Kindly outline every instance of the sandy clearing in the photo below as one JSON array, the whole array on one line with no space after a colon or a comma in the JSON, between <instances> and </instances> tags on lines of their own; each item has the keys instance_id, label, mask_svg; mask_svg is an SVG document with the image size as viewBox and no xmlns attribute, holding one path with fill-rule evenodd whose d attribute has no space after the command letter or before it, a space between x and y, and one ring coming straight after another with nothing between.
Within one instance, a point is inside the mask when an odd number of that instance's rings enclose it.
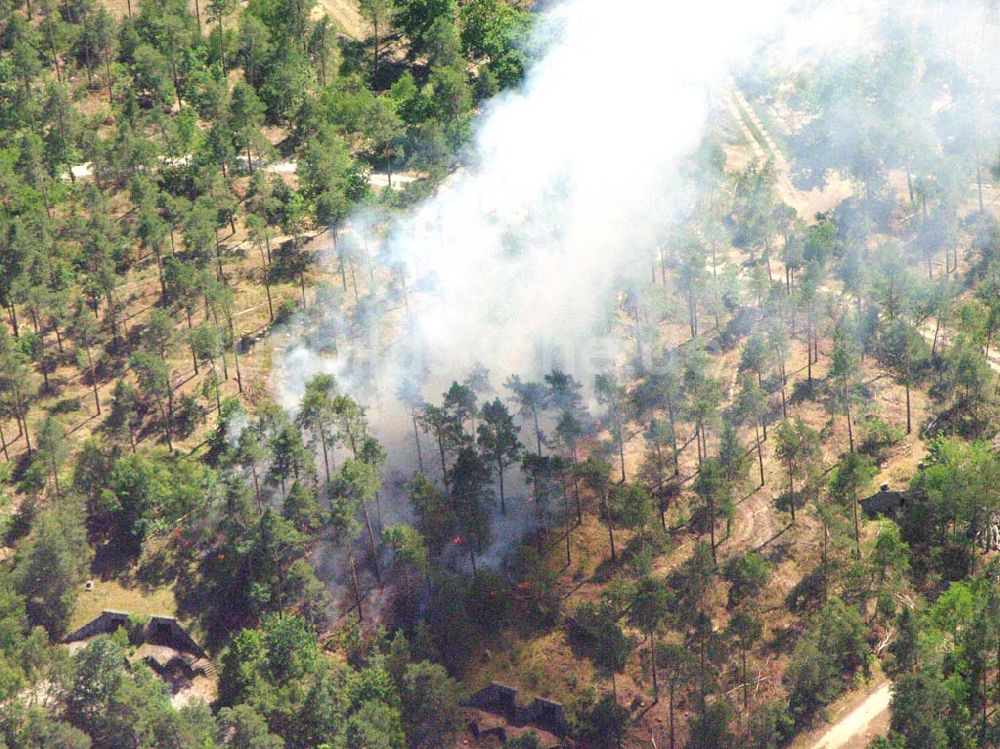
<instances>
[{"instance_id":1,"label":"sandy clearing","mask_svg":"<svg viewBox=\"0 0 1000 749\"><path fill-rule=\"evenodd\" d=\"M354 0L319 0L313 11L313 16L325 14L334 22L342 28L347 35L359 40L364 39L367 33L367 24L361 15L358 2Z\"/></svg>"},{"instance_id":2,"label":"sandy clearing","mask_svg":"<svg viewBox=\"0 0 1000 749\"><path fill-rule=\"evenodd\" d=\"M836 724L827 730L817 742L811 745L811 749L843 749L853 745L851 740L860 739L861 743L856 745L863 747L868 741L867 730L874 720L889 709L891 698L891 683L887 681L880 686L862 702Z\"/></svg>"}]
</instances>

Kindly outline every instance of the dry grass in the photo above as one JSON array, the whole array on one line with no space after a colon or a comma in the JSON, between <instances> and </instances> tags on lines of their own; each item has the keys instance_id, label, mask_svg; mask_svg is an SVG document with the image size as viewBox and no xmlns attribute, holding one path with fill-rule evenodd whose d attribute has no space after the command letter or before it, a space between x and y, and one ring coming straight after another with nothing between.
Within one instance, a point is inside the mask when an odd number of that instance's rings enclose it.
<instances>
[{"instance_id":1,"label":"dry grass","mask_svg":"<svg viewBox=\"0 0 1000 749\"><path fill-rule=\"evenodd\" d=\"M763 444L766 484L739 503L731 537L726 540L720 526L719 564L733 555L757 548L774 563L773 579L758 603L766 624L764 640L751 655L751 677L755 704L782 696L781 676L787 664L790 646L803 622L785 608L784 599L805 573L820 563L820 523L804 508L798 512L796 525L790 525L790 514L777 508L776 501L786 489L785 473L773 454L775 443L773 437ZM610 682L598 674L587 660L573 655L563 627L525 638L509 630L481 648L482 657L463 677L469 691L493 679L519 688L527 699L537 694L570 703L585 688L594 685L599 692L610 688ZM623 570L611 568L607 528L597 520L592 499L582 525L573 529L571 536L572 564L565 566L565 546L554 539L548 559L560 573L558 584L565 611L570 612L583 601L597 600L608 582ZM821 360L812 367L817 396L791 399L796 384L807 380L805 343L794 339L787 360L789 415L799 418L822 434L823 465L830 468L849 447L845 418L830 415L822 387L827 371L830 340L821 341ZM681 527L693 502L691 480L698 470L695 449L681 433L686 446L681 455L682 475L688 477L683 495L668 514L668 524L674 529L668 550L653 560L655 575L666 576L688 557L698 537ZM915 388L911 393L913 433L888 450L872 487L885 480L898 487L907 484L925 450L915 431L930 411L927 394ZM869 395L866 409L898 427L905 426L904 390L867 359L863 364L863 379ZM624 673L618 676L618 695L623 704L640 694L648 705L651 698L651 682L642 632L631 631L638 645ZM651 733L664 736L668 709L663 701L646 711L625 746L646 747ZM720 581L707 602L717 628L724 628L729 614L724 610L728 585ZM738 350L716 358L716 375L724 384L735 380ZM626 450L626 471L634 476L643 453L642 435L631 438ZM740 676L731 668L720 676L725 691L739 690ZM781 419L780 396L776 392L771 399L771 426ZM865 523L863 544L872 543L879 524ZM627 545L631 533L616 529L616 542L620 551ZM753 443L752 426L743 429L744 444ZM684 725L686 707L682 703L677 712L679 725ZM710 451L715 449L716 438L709 440Z\"/></svg>"},{"instance_id":2,"label":"dry grass","mask_svg":"<svg viewBox=\"0 0 1000 749\"><path fill-rule=\"evenodd\" d=\"M869 695L873 685L884 682L885 678L877 662L869 680L851 689L825 709L826 722L821 726L798 736L790 745L790 749L811 749L823 736L830 725L837 722L857 708ZM856 736L848 743L839 749L865 749L870 738L887 733L889 726L889 713L883 713L869 724L863 735Z\"/></svg>"},{"instance_id":3,"label":"dry grass","mask_svg":"<svg viewBox=\"0 0 1000 749\"><path fill-rule=\"evenodd\" d=\"M738 504L731 537L726 540L720 528L719 560L756 548L774 563L774 577L758 603L765 621L765 638L751 655L750 675L754 705L783 696L781 678L802 619L785 608L785 598L806 572L816 568L820 560L820 523L803 507L792 527L789 512L777 508L776 501L786 490L785 472L774 456L774 437L763 443L766 483ZM595 685L599 693L611 686L585 659L574 657L561 628L525 640L507 633L484 647L492 654L466 673L465 684L472 690L493 679L518 687L527 696L537 694L570 702L585 687ZM830 401L824 390L831 340L821 340L819 362L813 364L814 394L792 399L797 384L808 381L805 342L792 339L787 362L788 416L799 418L822 435L823 465L830 469L849 447L845 417L830 414ZM582 526L572 531L573 564L562 570L558 583L566 611L571 612L581 601L597 599L607 584L609 551L606 528L597 521L592 507ZM873 488L885 480L898 487L907 484L925 450L916 432L931 411L927 394L915 387L911 393L913 433L885 452ZM904 390L868 359L861 366L867 395L863 409L902 429L906 426ZM651 680L648 673L648 654L640 632L631 632L639 645L618 682L619 699L626 704L637 694L651 700ZM669 514L670 527L681 527L694 500L690 484L697 471L696 451L683 427L681 434L681 474L686 478L683 495ZM697 539L689 530L674 531L669 549L653 561L654 574L663 577L688 558ZM625 746L648 747L650 734L665 738L668 708L663 701L644 713ZM715 357L715 375L724 385L724 407L733 397L740 351L736 350ZM720 581L707 602L717 628L724 628L728 615L724 607L728 585ZM626 447L626 473L635 476L645 448L640 433ZM741 676L731 669L719 675L725 691L738 693ZM771 395L769 423L773 426L782 418L780 394ZM878 523L864 523L863 545L871 544L878 531ZM549 562L564 564L564 546L554 543ZM683 329L673 326L660 332L672 340L683 340ZM752 427L745 427L740 435L746 445L755 443ZM679 726L686 722L687 706L680 704L676 713ZM627 544L629 533L615 531L619 549ZM780 262L774 260L776 279L784 276ZM717 436L709 438L710 453L717 447Z\"/></svg>"},{"instance_id":4,"label":"dry grass","mask_svg":"<svg viewBox=\"0 0 1000 749\"><path fill-rule=\"evenodd\" d=\"M100 580L95 578L93 591L81 591L70 619L69 631L72 631L92 620L105 610L121 611L136 615L155 615L176 616L176 605L172 586L149 589L117 579Z\"/></svg>"},{"instance_id":5,"label":"dry grass","mask_svg":"<svg viewBox=\"0 0 1000 749\"><path fill-rule=\"evenodd\" d=\"M470 692L493 680L519 689L519 701L526 703L539 696L569 704L580 695L581 690L595 682L595 671L590 662L574 655L562 629L556 628L549 632L526 639L507 633L486 645L479 661L470 666L463 678L464 687Z\"/></svg>"},{"instance_id":6,"label":"dry grass","mask_svg":"<svg viewBox=\"0 0 1000 749\"><path fill-rule=\"evenodd\" d=\"M361 15L358 4L355 0L318 0L318 4L314 9L314 13L326 14L339 30L354 39L364 39L368 31L368 25Z\"/></svg>"}]
</instances>

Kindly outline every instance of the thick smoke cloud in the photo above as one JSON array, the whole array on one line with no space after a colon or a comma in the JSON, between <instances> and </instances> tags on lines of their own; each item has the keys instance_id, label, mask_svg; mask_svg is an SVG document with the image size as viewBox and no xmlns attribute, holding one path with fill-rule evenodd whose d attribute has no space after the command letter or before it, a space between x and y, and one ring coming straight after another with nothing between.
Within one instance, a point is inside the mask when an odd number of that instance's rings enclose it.
<instances>
[{"instance_id":1,"label":"thick smoke cloud","mask_svg":"<svg viewBox=\"0 0 1000 749\"><path fill-rule=\"evenodd\" d=\"M315 339L291 345L277 380L283 402L294 408L306 377L317 370L333 371L369 405L385 399L405 377L417 381L433 396L479 361L499 380L514 371L532 378L558 362L586 382L608 357L610 298L625 278L646 274L650 254L687 199L690 187L679 176L679 161L695 147L703 133L712 96L724 88L730 63L748 54L764 33L773 29L786 8L781 0L752 3L711 2L692 5L631 0L610 5L600 0L577 0L556 6L543 17L538 34L548 51L532 70L522 90L499 97L484 107L467 163L433 197L394 225L383 240L366 231L372 222L355 220L338 241L360 243L384 266L405 268L410 315L404 314L399 299L370 300L364 340L327 358L315 352Z\"/></svg>"},{"instance_id":2,"label":"thick smoke cloud","mask_svg":"<svg viewBox=\"0 0 1000 749\"><path fill-rule=\"evenodd\" d=\"M430 199L384 228L381 218L359 214L336 237L376 263L371 284L364 273L360 311L328 305L320 331L351 329L352 343L339 336L336 354L329 354L328 332L293 334L279 357L274 380L280 402L294 411L308 377L320 371L336 373L343 389L365 404L376 432L387 444L395 466L410 472L416 464L407 410L396 398L400 388L412 383L426 398L436 401L452 379L462 379L477 361L489 370L495 388L512 372L534 379L558 364L589 385L597 371L619 357L611 331L615 294L632 282L645 283L653 253L688 207L697 188L685 174L684 161L702 139L711 113L719 109L735 71L757 58L793 66L831 54L848 54L868 44L888 14L920 20L948 18L949 45L970 33L953 19L982 12L958 3L793 2L789 0L674 2L655 0L568 0L545 11L536 42L547 50L520 89L485 104L465 163Z\"/></svg>"}]
</instances>

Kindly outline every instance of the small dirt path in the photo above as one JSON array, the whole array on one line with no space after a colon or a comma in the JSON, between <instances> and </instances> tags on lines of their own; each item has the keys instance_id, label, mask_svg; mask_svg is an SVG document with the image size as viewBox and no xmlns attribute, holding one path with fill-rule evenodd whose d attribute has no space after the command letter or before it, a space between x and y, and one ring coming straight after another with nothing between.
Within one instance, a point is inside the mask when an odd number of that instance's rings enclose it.
<instances>
[{"instance_id":1,"label":"small dirt path","mask_svg":"<svg viewBox=\"0 0 1000 749\"><path fill-rule=\"evenodd\" d=\"M285 159L271 162L254 162L254 166L258 169L268 173L280 175L297 175L297 161L293 159ZM407 185L422 178L421 174L410 172L397 172L392 175L391 187L396 190L401 190ZM73 179L89 179L94 175L91 161L70 166ZM380 189L390 186L388 175L384 172L371 171L369 175L369 183L372 188ZM246 167L246 159L240 155L237 159L241 166ZM68 180L71 176L67 174L63 177Z\"/></svg>"},{"instance_id":2,"label":"small dirt path","mask_svg":"<svg viewBox=\"0 0 1000 749\"><path fill-rule=\"evenodd\" d=\"M851 194L851 186L845 181L830 180L821 190L816 188L808 192L797 189L790 178L790 166L785 156L742 93L733 85L730 100L731 112L758 157L773 159L777 175L777 189L782 199L808 220L818 211L829 209ZM891 702L891 682L885 681L825 732L814 743L807 745L811 749L862 749L868 744L869 730L884 729ZM737 523L734 541L737 545L762 544L773 538L775 531L772 501L765 490L758 490L744 500L738 508ZM1000 369L991 361L990 366ZM927 332L921 329L921 334L926 336Z\"/></svg>"},{"instance_id":3,"label":"small dirt path","mask_svg":"<svg viewBox=\"0 0 1000 749\"><path fill-rule=\"evenodd\" d=\"M850 182L831 173L827 174L826 182L822 188L815 187L808 191L797 189L791 179L791 169L786 157L758 116L754 108L734 83L730 87L731 95L728 99L730 112L749 144L756 157L763 160L772 159L777 177L777 191L783 201L794 209L803 220L813 224L815 214L829 211L844 199L850 196L852 189Z\"/></svg>"},{"instance_id":4,"label":"small dirt path","mask_svg":"<svg viewBox=\"0 0 1000 749\"><path fill-rule=\"evenodd\" d=\"M851 749L855 746L864 747L870 738L867 729L879 716L888 711L891 700L891 683L886 681L839 721L825 732L820 739L811 745L810 749Z\"/></svg>"},{"instance_id":5,"label":"small dirt path","mask_svg":"<svg viewBox=\"0 0 1000 749\"><path fill-rule=\"evenodd\" d=\"M954 333L945 326L942 326L937 332L937 344L939 348L946 348L950 343ZM994 348L987 353L984 347L983 352L986 356L986 361L991 370L1000 373L1000 356ZM935 339L935 325L928 321L917 330L927 343L933 344Z\"/></svg>"}]
</instances>

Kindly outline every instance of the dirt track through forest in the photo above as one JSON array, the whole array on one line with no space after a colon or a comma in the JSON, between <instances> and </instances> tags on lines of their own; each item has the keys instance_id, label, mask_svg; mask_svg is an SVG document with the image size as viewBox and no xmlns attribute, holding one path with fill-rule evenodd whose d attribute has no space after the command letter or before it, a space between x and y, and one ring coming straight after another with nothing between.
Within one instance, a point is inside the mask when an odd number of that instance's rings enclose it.
<instances>
[{"instance_id":1,"label":"dirt track through forest","mask_svg":"<svg viewBox=\"0 0 1000 749\"><path fill-rule=\"evenodd\" d=\"M821 190L816 189L806 192L797 189L791 179L790 164L742 93L733 83L729 97L731 113L758 158L772 159L775 167L778 191L782 199L808 221L817 211L829 210L851 193L850 185L843 181L830 182ZM858 705L825 732L808 749L864 749L870 737L866 734L870 726L884 717L889 710L891 699L891 683L887 681L881 684ZM735 536L738 544L748 543L760 547L772 539L775 533L773 504L766 491L758 490L738 505ZM1000 371L997 365L990 361L990 366Z\"/></svg>"},{"instance_id":2,"label":"dirt track through forest","mask_svg":"<svg viewBox=\"0 0 1000 749\"><path fill-rule=\"evenodd\" d=\"M889 709L891 700L891 682L883 682L879 687L839 721L827 730L818 741L811 745L811 749L846 749L855 745L864 747L870 737L866 735L866 730L877 718ZM852 743L857 739L860 743Z\"/></svg>"},{"instance_id":3,"label":"dirt track through forest","mask_svg":"<svg viewBox=\"0 0 1000 749\"><path fill-rule=\"evenodd\" d=\"M791 178L791 169L786 157L741 91L734 82L730 90L731 94L728 99L730 113L748 142L756 158L764 160L772 159L777 179L777 190L782 200L796 211L803 220L811 223L816 213L829 211L839 202L850 195L852 190L849 182L832 173L828 174L826 184L821 188L814 188L808 191L797 189Z\"/></svg>"}]
</instances>

